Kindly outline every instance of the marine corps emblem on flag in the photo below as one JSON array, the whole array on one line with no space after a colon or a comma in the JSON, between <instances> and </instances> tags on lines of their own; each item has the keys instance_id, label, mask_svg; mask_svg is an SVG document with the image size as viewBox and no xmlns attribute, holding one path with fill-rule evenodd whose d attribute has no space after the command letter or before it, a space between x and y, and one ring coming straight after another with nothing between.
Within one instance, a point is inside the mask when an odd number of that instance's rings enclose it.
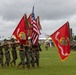
<instances>
[{"instance_id":1,"label":"marine corps emblem on flag","mask_svg":"<svg viewBox=\"0 0 76 75\"><path fill-rule=\"evenodd\" d=\"M68 44L68 40L65 38L63 36L60 40L60 44L64 46L67 46Z\"/></svg>"},{"instance_id":2,"label":"marine corps emblem on flag","mask_svg":"<svg viewBox=\"0 0 76 75\"><path fill-rule=\"evenodd\" d=\"M22 40L26 40L26 34L24 32L20 32L19 34L19 38Z\"/></svg>"},{"instance_id":3,"label":"marine corps emblem on flag","mask_svg":"<svg viewBox=\"0 0 76 75\"><path fill-rule=\"evenodd\" d=\"M66 59L70 54L70 46L69 33L70 35L69 28L69 23L67 22L63 25L51 35L50 36L53 40L55 44L58 49L59 54L62 61Z\"/></svg>"}]
</instances>

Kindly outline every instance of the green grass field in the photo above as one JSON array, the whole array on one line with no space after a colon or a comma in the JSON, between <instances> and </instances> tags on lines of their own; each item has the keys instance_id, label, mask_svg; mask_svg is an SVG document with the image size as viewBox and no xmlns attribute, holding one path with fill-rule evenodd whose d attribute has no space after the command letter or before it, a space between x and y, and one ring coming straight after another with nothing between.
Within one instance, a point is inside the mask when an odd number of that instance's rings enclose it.
<instances>
[{"instance_id":1,"label":"green grass field","mask_svg":"<svg viewBox=\"0 0 76 75\"><path fill-rule=\"evenodd\" d=\"M69 58L62 62L59 57L58 53L57 48L53 47L50 47L48 51L46 51L44 46L42 46L42 50L44 51L40 52L40 67L39 68L37 67L36 66L34 70L31 66L31 69L26 69L28 68L22 69L22 67L19 67L18 70L15 66L5 67L2 69L0 66L0 75L76 75L76 51L71 51L71 53L69 57ZM17 61L18 64L19 60L19 58Z\"/></svg>"}]
</instances>

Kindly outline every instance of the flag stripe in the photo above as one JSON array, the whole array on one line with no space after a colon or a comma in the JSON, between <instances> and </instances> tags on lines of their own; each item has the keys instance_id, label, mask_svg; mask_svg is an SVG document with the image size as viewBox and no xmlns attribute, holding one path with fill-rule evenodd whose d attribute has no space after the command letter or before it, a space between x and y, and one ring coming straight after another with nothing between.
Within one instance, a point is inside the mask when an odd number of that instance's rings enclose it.
<instances>
[{"instance_id":1,"label":"flag stripe","mask_svg":"<svg viewBox=\"0 0 76 75\"><path fill-rule=\"evenodd\" d=\"M34 10L34 6L33 8L32 14L32 18L31 22L32 20L31 24L33 25L32 38L33 45L34 45L38 44L38 40L40 32L38 28L37 23L35 19Z\"/></svg>"}]
</instances>

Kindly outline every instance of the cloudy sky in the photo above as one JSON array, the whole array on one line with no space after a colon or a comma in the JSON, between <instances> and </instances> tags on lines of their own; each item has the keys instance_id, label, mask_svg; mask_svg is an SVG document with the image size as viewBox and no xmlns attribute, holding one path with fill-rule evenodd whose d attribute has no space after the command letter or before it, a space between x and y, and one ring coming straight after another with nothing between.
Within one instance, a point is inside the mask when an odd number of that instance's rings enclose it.
<instances>
[{"instance_id":1,"label":"cloudy sky","mask_svg":"<svg viewBox=\"0 0 76 75\"><path fill-rule=\"evenodd\" d=\"M70 25L70 26L73 30L74 35L76 35L76 0L2 0L0 3L0 35L2 38L2 39L10 37L18 24L20 20L24 14L25 13L27 14L27 18L29 16L32 11L33 4L35 9L34 10L36 18L38 16L40 16L40 21L42 28L41 33L42 31L42 35L48 35L46 34L50 35L48 34L52 35L51 34L65 23L68 21L69 21Z\"/></svg>"}]
</instances>

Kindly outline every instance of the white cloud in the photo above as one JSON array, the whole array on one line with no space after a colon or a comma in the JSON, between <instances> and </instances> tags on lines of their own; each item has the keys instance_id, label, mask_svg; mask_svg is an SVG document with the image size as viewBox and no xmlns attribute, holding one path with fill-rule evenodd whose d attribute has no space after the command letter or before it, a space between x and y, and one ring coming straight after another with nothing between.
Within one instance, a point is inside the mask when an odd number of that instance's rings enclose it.
<instances>
[{"instance_id":1,"label":"white cloud","mask_svg":"<svg viewBox=\"0 0 76 75\"><path fill-rule=\"evenodd\" d=\"M8 37L10 37L16 27L24 13L28 14L26 15L29 16L29 15L32 11L32 8L34 4L35 10L35 14L36 16L40 16L40 20L42 27L42 28L41 32L45 34L51 34L57 29L61 26L67 21L69 21L70 25L70 26L73 30L73 33L76 34L75 31L76 33L76 11L75 9L76 5L76 1L74 0L50 0L46 1L48 0L11 0L13 1L9 0L2 0L0 3L0 36L5 36L5 38Z\"/></svg>"}]
</instances>

